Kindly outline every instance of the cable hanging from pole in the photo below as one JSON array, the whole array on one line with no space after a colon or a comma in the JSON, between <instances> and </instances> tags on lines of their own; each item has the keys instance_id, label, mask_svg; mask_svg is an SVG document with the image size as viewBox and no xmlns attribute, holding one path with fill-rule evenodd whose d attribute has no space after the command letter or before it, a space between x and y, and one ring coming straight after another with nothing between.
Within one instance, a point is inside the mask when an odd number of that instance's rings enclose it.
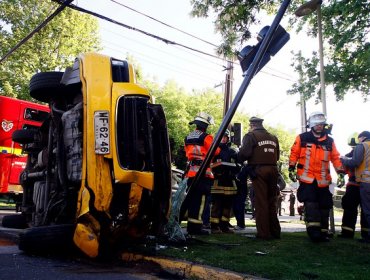
<instances>
[{"instance_id":1,"label":"cable hanging from pole","mask_svg":"<svg viewBox=\"0 0 370 280\"><path fill-rule=\"evenodd\" d=\"M27 42L34 34L38 32L44 27L56 16L68 6L73 0L68 0L64 1L57 1L60 5L55 11L40 24L24 38L19 42L12 48L0 59L0 63L2 62L14 52L21 46Z\"/></svg>"}]
</instances>

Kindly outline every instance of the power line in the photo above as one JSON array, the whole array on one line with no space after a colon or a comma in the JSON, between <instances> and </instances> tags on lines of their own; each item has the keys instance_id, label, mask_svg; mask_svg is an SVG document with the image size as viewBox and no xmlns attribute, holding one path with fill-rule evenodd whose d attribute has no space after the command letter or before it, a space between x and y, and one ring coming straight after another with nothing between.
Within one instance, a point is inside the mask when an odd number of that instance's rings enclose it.
<instances>
[{"instance_id":1,"label":"power line","mask_svg":"<svg viewBox=\"0 0 370 280\"><path fill-rule=\"evenodd\" d=\"M149 45L142 42L129 37L125 36L120 33L114 32L113 31L109 29L103 28L105 32L109 32L115 36L120 37L138 44L149 47L150 49L154 49L162 53L173 56L178 58L179 56L172 53L170 53L166 51L162 48L157 48L152 45ZM177 46L172 46L179 50L185 52L203 60L210 64L214 64L218 67L223 67L223 64L218 63L214 61L211 61L211 58L205 58L205 57L183 49ZM197 61L193 62L199 65L200 64L199 60L195 60ZM202 67L204 67L204 64L201 64ZM110 43L110 42L111 41L107 40L106 41ZM206 67L209 68L211 67Z\"/></svg>"},{"instance_id":2,"label":"power line","mask_svg":"<svg viewBox=\"0 0 370 280\"><path fill-rule=\"evenodd\" d=\"M73 0L67 0L65 1L58 1L58 2L60 5L56 10L39 25L24 38L15 46L8 51L0 60L0 64L2 62L9 56L14 52L21 46L27 42L33 35L39 31L45 26L57 15L63 10L64 10L66 6L70 4Z\"/></svg>"},{"instance_id":3,"label":"power line","mask_svg":"<svg viewBox=\"0 0 370 280\"><path fill-rule=\"evenodd\" d=\"M130 7L119 2L114 0L110 0L110 1L115 3L126 8L135 12L151 19L168 27L178 31L189 36L199 40L212 46L217 47L218 47L217 45L207 41L194 35L180 29L170 25L164 22L157 19L146 14L136 10Z\"/></svg>"},{"instance_id":4,"label":"power line","mask_svg":"<svg viewBox=\"0 0 370 280\"><path fill-rule=\"evenodd\" d=\"M28 41L32 36L47 24L67 6L73 9L77 10L81 12L86 13L121 26L144 34L145 35L149 36L162 41L168 44L180 46L180 47L212 57L224 61L226 60L217 56L195 49L175 42L150 33L127 25L112 19L91 11L84 9L70 3L74 0L68 0L64 1L60 0L52 0L57 3L61 5L46 19L28 35L23 39L4 56L0 61L1 62L3 61L16 50L22 45ZM289 79L276 75L262 71L260 71L266 74L290 81ZM234 62L232 63L239 64Z\"/></svg>"},{"instance_id":5,"label":"power line","mask_svg":"<svg viewBox=\"0 0 370 280\"><path fill-rule=\"evenodd\" d=\"M123 27L146 35L147 36L151 37L164 42L167 44L173 45L177 45L190 50L203 54L207 56L213 57L218 59L223 60L223 59L215 55L210 54L205 52L176 42L159 36L148 32L128 25L105 16L97 13L77 6L72 4L68 4L67 6L72 9L97 17L104 20L115 24ZM52 0L59 3L61 1L59 0Z\"/></svg>"},{"instance_id":6,"label":"power line","mask_svg":"<svg viewBox=\"0 0 370 280\"><path fill-rule=\"evenodd\" d=\"M74 5L68 5L73 9L75 9L79 11L89 13L89 14L94 16L105 20L114 24L116 24L132 30L137 31L146 35L165 42L166 43L171 42L171 45L176 46L176 45L189 50L197 52L201 54L209 56L224 61L222 62L229 61L229 60L221 58L217 56L186 46L182 44L179 44L175 42L147 32L127 25L114 20L110 18L91 11L85 9ZM288 78L261 70L260 72L265 74L286 80L291 82L295 82L294 81ZM239 65L240 65L237 61L233 61L234 64ZM114 2L116 2L113 0L109 0ZM121 5L124 6L126 5Z\"/></svg>"}]
</instances>

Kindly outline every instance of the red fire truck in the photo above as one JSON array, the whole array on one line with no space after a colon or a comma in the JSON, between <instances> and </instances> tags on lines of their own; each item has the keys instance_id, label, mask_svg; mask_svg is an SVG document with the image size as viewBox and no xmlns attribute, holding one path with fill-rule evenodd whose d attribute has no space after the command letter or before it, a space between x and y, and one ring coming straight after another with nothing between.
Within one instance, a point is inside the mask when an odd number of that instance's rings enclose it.
<instances>
[{"instance_id":1,"label":"red fire truck","mask_svg":"<svg viewBox=\"0 0 370 280\"><path fill-rule=\"evenodd\" d=\"M35 103L5 96L0 96L0 119L1 123L0 134L0 196L6 196L19 204L21 201L22 188L19 181L19 177L26 165L27 156L23 154L21 145L12 141L12 133L18 129L30 130L41 126L42 122L49 116L49 110L48 106L42 105Z\"/></svg>"}]
</instances>

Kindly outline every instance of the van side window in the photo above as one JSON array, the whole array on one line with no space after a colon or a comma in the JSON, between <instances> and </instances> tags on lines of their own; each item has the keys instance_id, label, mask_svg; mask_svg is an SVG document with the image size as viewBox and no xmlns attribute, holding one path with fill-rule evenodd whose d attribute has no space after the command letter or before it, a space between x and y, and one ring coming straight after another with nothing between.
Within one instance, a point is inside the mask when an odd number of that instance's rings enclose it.
<instances>
[{"instance_id":1,"label":"van side window","mask_svg":"<svg viewBox=\"0 0 370 280\"><path fill-rule=\"evenodd\" d=\"M26 108L24 112L24 119L38 122L42 122L47 119L47 118L49 114L48 112L38 110L30 108Z\"/></svg>"}]
</instances>

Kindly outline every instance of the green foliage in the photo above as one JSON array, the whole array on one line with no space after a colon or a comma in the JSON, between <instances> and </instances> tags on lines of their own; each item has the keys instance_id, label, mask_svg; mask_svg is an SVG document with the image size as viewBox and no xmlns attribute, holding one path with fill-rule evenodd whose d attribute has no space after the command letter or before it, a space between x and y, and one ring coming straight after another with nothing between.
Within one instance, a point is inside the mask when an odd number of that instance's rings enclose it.
<instances>
[{"instance_id":1,"label":"green foliage","mask_svg":"<svg viewBox=\"0 0 370 280\"><path fill-rule=\"evenodd\" d=\"M188 125L199 112L203 111L212 115L215 120L215 126L209 126L207 131L213 135L216 134L223 120L223 94L215 91L214 89L207 89L196 91L190 93L186 92L183 88L179 87L175 81L168 81L163 87L154 82L146 80L139 81L150 90L151 94L154 98L155 102L163 106L166 116L172 152L173 161L178 168L185 169L185 160L183 152L184 138L194 129L194 125ZM281 151L281 161L285 178L288 178L286 172L290 150L295 135L291 132L287 131L282 127L273 128L265 126L270 132L275 134L279 138ZM249 116L244 113L236 112L231 123L242 123L243 135L246 134L249 127Z\"/></svg>"},{"instance_id":2,"label":"green foliage","mask_svg":"<svg viewBox=\"0 0 370 280\"><path fill-rule=\"evenodd\" d=\"M279 141L280 149L280 159L279 161L281 165L281 172L283 176L286 181L291 181L287 178L289 178L288 174L289 160L290 150L292 145L293 145L296 135L291 131L286 131L283 127L279 126L274 128L272 127L267 127L267 128L272 134L276 135Z\"/></svg>"},{"instance_id":3,"label":"green foliage","mask_svg":"<svg viewBox=\"0 0 370 280\"><path fill-rule=\"evenodd\" d=\"M369 40L370 4L369 0L351 0L343 1L329 0L322 3L322 18L325 64L325 78L327 86L332 84L337 100L342 100L347 93L359 92L366 99L370 93L370 45ZM192 0L193 10L191 15L199 17L208 17L213 11L216 15L215 24L215 30L223 36L223 42L218 49L218 53L231 58L235 53L234 49L240 50L244 41L251 37L250 26L258 23L262 16L261 10L271 14L275 13L277 8L281 5L281 1L273 0L266 1L262 0L244 1L226 0L222 1L216 0ZM318 66L318 55L315 51L310 57L304 59L298 51L295 56L295 69L304 76L302 81L295 83L289 93L292 94L303 93L307 99L314 97L319 101L320 85ZM301 32L306 25L307 29L307 35L311 37L317 37L317 17L316 13L299 18L295 17L294 12L302 3L308 2L308 0L292 1L285 15L289 20L290 26L297 32Z\"/></svg>"},{"instance_id":4,"label":"green foliage","mask_svg":"<svg viewBox=\"0 0 370 280\"><path fill-rule=\"evenodd\" d=\"M365 100L370 92L370 60L369 25L370 15L369 13L370 5L369 1L363 0L352 0L348 1L331 1L326 5L322 5L322 18L324 49L325 67L324 71L326 84L333 85L334 92L337 100L343 100L346 93L361 93ZM300 60L300 54L296 54L297 59L294 64L296 71L300 68L306 73L305 80L302 85L295 83L290 93L297 93L302 92L307 97L314 95L319 99L320 75L318 68L318 55L314 52L311 58ZM317 18L315 12L313 15L302 17L302 21L310 24L309 34L313 36L317 36Z\"/></svg>"},{"instance_id":5,"label":"green foliage","mask_svg":"<svg viewBox=\"0 0 370 280\"><path fill-rule=\"evenodd\" d=\"M62 70L71 65L75 57L81 53L100 49L99 29L97 20L87 15L66 8L28 41L7 58L0 66L0 91L5 92L4 86L7 82L20 99L29 99L28 90L28 83L32 75L40 71L49 71ZM2 57L5 54L26 36L53 12L59 5L50 1L22 0L5 0L0 2L0 52Z\"/></svg>"}]
</instances>

